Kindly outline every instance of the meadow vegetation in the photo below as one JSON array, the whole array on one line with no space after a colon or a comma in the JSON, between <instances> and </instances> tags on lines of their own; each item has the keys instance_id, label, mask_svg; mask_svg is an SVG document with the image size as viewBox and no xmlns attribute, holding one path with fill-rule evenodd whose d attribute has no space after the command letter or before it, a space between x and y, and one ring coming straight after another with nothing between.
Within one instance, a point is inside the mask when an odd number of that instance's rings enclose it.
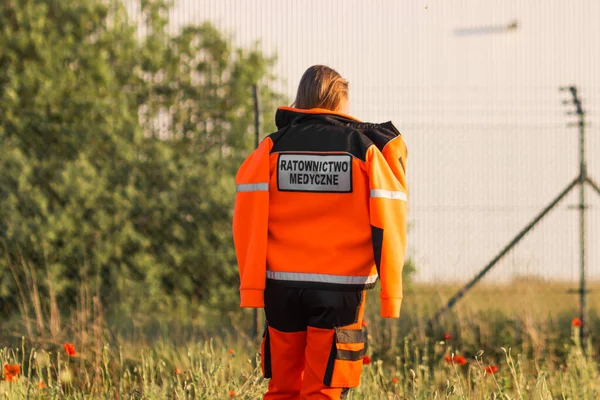
<instances>
[{"instance_id":1,"label":"meadow vegetation","mask_svg":"<svg viewBox=\"0 0 600 400\"><path fill-rule=\"evenodd\" d=\"M600 392L598 344L593 332L581 344L576 308L567 305L557 310L550 299L537 297L537 303L531 303L524 293L511 286L479 288L431 331L427 329L427 308L439 305L440 300L455 288L448 286L413 285L408 294L400 321L382 320L377 315L378 306L374 290L368 300L367 317L370 341L361 386L352 392L351 399L552 399L597 399ZM163 326L162 330L117 331L110 327L120 325L104 320L91 301L87 307L81 303L54 338L49 331L40 335L17 337L27 324L47 326L47 321L21 321L14 324L11 338L4 336L3 341L14 343L0 351L0 363L7 366L18 365L19 371L14 380L8 378L6 369L0 384L0 396L10 399L95 398L170 399L260 399L267 385L260 373L258 346L259 340L250 333L251 313L246 311L231 312L225 325L185 323ZM553 284L537 282L531 293L542 293ZM97 314L94 318L81 319L81 313ZM495 295L496 302L490 302L489 292ZM590 323L599 323L593 312ZM554 289L567 285L555 283ZM536 312L527 312L527 308L534 308Z\"/></svg>"},{"instance_id":2,"label":"meadow vegetation","mask_svg":"<svg viewBox=\"0 0 600 400\"><path fill-rule=\"evenodd\" d=\"M274 58L256 48L234 47L229 34L207 24L170 29L168 1L143 0L132 16L120 0L1 0L0 5L0 311L0 399L259 399L267 384L259 374L258 337L252 333L252 312L238 310L238 277L231 237L231 221L236 169L254 146L254 104L251 87L258 84L262 136L273 131L273 110L285 100L272 89ZM584 327L572 326L578 315L576 297L566 284L520 279L509 285L480 285L430 330L427 319L459 286L410 284L411 262L406 266L406 294L400 321L379 319L376 290L368 295L369 350L361 386L351 394L351 399L518 399L598 399L600 388L598 374L600 285L590 285L590 315ZM589 333L585 342L579 342L579 329Z\"/></svg>"}]
</instances>

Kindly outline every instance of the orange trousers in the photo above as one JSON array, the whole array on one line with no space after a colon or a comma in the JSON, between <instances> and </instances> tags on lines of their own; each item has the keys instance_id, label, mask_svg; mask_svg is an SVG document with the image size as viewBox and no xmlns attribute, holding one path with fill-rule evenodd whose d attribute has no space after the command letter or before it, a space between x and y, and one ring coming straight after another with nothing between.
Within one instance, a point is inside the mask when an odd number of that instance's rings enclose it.
<instances>
[{"instance_id":1,"label":"orange trousers","mask_svg":"<svg viewBox=\"0 0 600 400\"><path fill-rule=\"evenodd\" d=\"M264 396L264 400L342 400L350 389L359 385L367 338L362 328L365 295L364 291L349 292L285 287L279 284L268 284L265 293L265 308L267 323L261 346L262 367L264 376L270 379L267 392Z\"/></svg>"}]
</instances>

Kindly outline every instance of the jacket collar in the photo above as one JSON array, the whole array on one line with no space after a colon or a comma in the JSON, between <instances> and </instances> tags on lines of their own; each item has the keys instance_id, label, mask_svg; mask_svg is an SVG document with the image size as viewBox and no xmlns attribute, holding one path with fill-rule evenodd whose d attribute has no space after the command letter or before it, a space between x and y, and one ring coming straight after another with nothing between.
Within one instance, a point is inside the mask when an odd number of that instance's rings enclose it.
<instances>
[{"instance_id":1,"label":"jacket collar","mask_svg":"<svg viewBox=\"0 0 600 400\"><path fill-rule=\"evenodd\" d=\"M277 109L275 120L276 118L276 124L278 129L282 128L289 125L293 120L299 117L309 115L326 115L343 118L355 122L361 122L360 120L347 114L335 112L330 110L320 108L306 109L300 109L286 106L282 106Z\"/></svg>"}]
</instances>

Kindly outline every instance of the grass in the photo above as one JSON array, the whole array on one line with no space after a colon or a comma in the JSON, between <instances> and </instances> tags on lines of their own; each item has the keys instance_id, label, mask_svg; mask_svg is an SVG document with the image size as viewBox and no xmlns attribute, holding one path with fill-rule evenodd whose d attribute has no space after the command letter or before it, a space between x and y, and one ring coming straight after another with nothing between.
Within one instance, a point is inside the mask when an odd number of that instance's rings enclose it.
<instances>
[{"instance_id":1,"label":"grass","mask_svg":"<svg viewBox=\"0 0 600 400\"><path fill-rule=\"evenodd\" d=\"M568 293L566 284L530 281L516 285L479 287L432 331L426 329L427 316L457 288L452 286L415 286L407 294L400 322L377 318L378 305L375 291L370 292L367 310L370 337L369 352L372 362L364 367L361 386L351 392L350 399L600 399L599 352L596 337L598 318L592 311L588 326L591 333L584 345L579 342L579 328L571 326L571 320L577 313L575 296ZM80 319L72 318L73 325L54 334L30 335L25 327L29 321L20 324L23 336L17 344L0 349L0 364L19 364L21 371L16 381L0 380L0 399L229 399L261 399L267 384L260 374L258 340L247 336L250 312L232 313L230 328L184 337L164 335L152 337L117 335L102 318ZM61 345L67 341L75 343L77 355L70 358ZM451 355L465 356L466 364L450 363L444 359ZM485 370L490 365L498 366L498 372L491 374ZM593 311L600 302L590 301ZM35 326L43 326L44 322L34 321ZM445 333L453 338L441 340ZM80 306L77 312L79 316L85 307ZM20 330L15 327L12 338Z\"/></svg>"},{"instance_id":2,"label":"grass","mask_svg":"<svg viewBox=\"0 0 600 400\"><path fill-rule=\"evenodd\" d=\"M0 351L0 363L19 364L24 369L16 382L0 382L0 395L7 399L123 399L127 398L152 399L225 399L233 397L237 399L260 399L266 388L266 381L260 376L255 344L240 340L226 341L216 339L179 348L158 344L152 348L134 349L103 347L99 358L82 354L72 358L59 348L50 352L25 348ZM576 399L597 399L600 392L600 386L598 366L588 346L586 351L579 343L575 327L573 341L564 344L568 347L568 356L560 366L541 359L529 359L515 354L509 349L499 349L504 357L497 362L498 372L494 374L487 373L488 359L485 353L469 357L465 365L444 362L444 355L460 352L450 343L437 342L429 346L420 346L407 340L399 354L390 362L376 359L364 368L361 386L352 392L350 399L488 399L492 398L517 399L549 399L553 398ZM40 388L40 382L44 382L44 388Z\"/></svg>"}]
</instances>

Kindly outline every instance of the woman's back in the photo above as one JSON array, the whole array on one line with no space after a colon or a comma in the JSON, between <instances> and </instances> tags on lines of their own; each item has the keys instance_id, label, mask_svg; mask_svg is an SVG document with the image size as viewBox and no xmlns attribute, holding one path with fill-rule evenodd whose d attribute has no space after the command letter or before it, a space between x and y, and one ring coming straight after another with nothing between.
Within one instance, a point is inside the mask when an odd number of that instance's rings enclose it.
<instances>
[{"instance_id":1,"label":"woman's back","mask_svg":"<svg viewBox=\"0 0 600 400\"><path fill-rule=\"evenodd\" d=\"M313 288L317 282L330 289L340 284L344 290L350 284L360 289L372 287L376 282L377 273L374 262L369 213L369 195L370 191L366 161L367 149L374 144L359 130L352 126L354 121L346 116L323 111L319 114L291 108L280 108L278 112L279 130L267 139L273 141L269 162L270 170L269 232L267 248L267 278L291 281L290 273L295 273L293 285L300 286L309 282Z\"/></svg>"},{"instance_id":2,"label":"woman's back","mask_svg":"<svg viewBox=\"0 0 600 400\"><path fill-rule=\"evenodd\" d=\"M241 283L241 307L264 307L268 323L261 346L263 375L271 380L264 400L341 398L359 384L363 357L367 338L362 329L366 291L381 279L381 316L396 319L400 313L402 298L402 273L406 244L407 196L405 174L406 148L401 136L391 123L366 124L342 113L348 105L348 83L336 72L325 66L312 66L304 75L299 86L295 108L281 106L276 115L278 131L268 136L241 166L236 177L237 192L234 213L233 230Z\"/></svg>"}]
</instances>

